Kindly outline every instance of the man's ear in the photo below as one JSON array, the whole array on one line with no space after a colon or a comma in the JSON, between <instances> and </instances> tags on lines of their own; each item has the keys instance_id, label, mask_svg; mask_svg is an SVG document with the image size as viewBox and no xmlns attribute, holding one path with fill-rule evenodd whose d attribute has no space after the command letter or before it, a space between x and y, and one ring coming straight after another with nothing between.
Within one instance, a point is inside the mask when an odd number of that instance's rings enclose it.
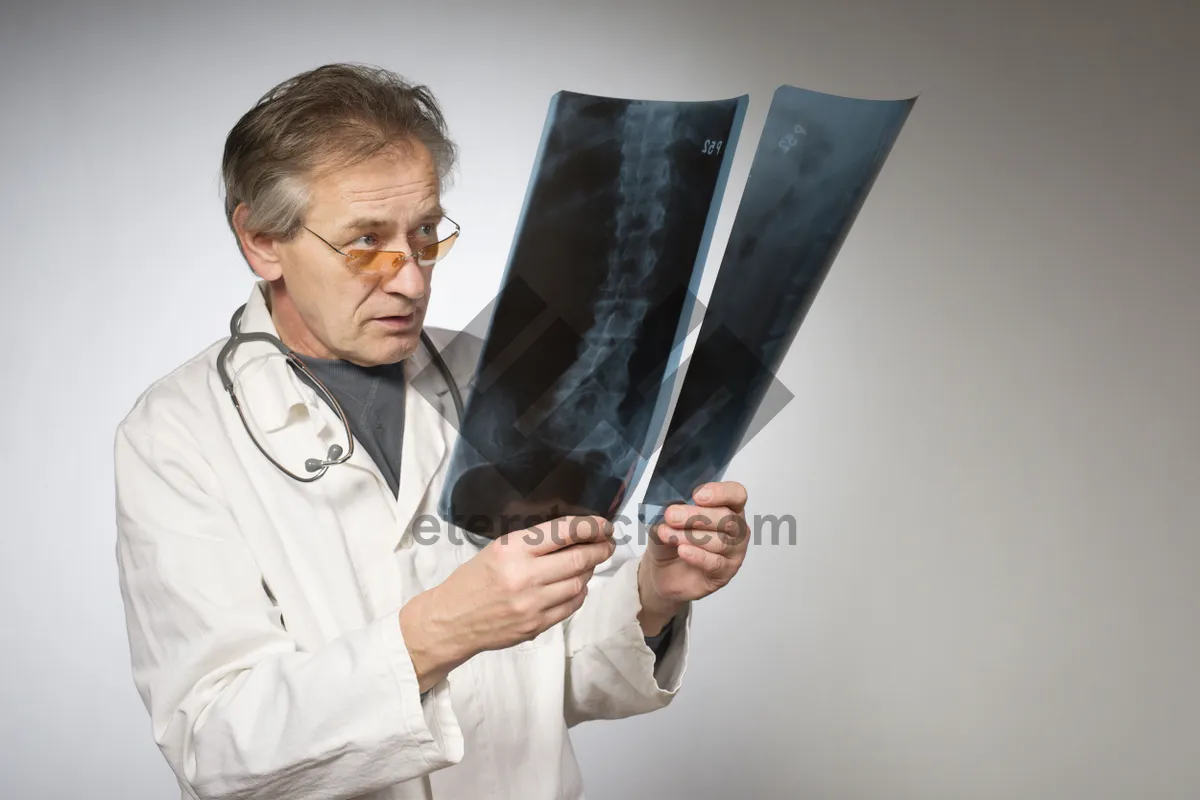
<instances>
[{"instance_id":1,"label":"man's ear","mask_svg":"<svg viewBox=\"0 0 1200 800\"><path fill-rule=\"evenodd\" d=\"M245 225L251 210L242 202L235 209L232 216L233 225L243 253L254 272L265 281L272 282L282 277L282 267L278 250L279 244L278 240L265 234L249 231Z\"/></svg>"}]
</instances>

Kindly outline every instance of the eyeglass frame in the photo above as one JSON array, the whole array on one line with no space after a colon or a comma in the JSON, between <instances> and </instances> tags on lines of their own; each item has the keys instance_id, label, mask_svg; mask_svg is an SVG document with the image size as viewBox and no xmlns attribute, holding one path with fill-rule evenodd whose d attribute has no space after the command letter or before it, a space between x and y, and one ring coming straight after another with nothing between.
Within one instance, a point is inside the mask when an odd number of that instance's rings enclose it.
<instances>
[{"instance_id":1,"label":"eyeglass frame","mask_svg":"<svg viewBox=\"0 0 1200 800\"><path fill-rule=\"evenodd\" d=\"M454 225L454 232L448 236L434 243L415 250L410 254L403 251L388 251L384 250L372 251L377 255L383 254L397 256L393 263L402 264L411 257L421 267L418 256L427 249L439 247L447 241L456 240L461 233L461 226L454 220L444 213L441 218ZM304 225L304 229L315 236L332 250L348 260L352 257L334 245L311 229ZM374 272L365 272L361 274L380 274L382 270ZM442 258L439 258L432 263L437 264Z\"/></svg>"}]
</instances>

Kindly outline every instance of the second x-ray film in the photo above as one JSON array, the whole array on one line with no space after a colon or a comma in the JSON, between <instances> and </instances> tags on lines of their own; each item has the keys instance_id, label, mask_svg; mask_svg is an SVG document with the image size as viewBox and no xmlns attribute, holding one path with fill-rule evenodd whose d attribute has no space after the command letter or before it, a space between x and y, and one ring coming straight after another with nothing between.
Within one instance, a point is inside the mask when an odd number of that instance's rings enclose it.
<instances>
[{"instance_id":1,"label":"second x-ray film","mask_svg":"<svg viewBox=\"0 0 1200 800\"><path fill-rule=\"evenodd\" d=\"M792 396L774 378L779 367L916 100L877 101L846 98L783 85L774 96L702 324L640 514L647 525L659 521L666 504L690 501L692 491L704 482L720 479L735 453L752 434L751 425L766 424L755 416L772 390L785 402Z\"/></svg>"},{"instance_id":2,"label":"second x-ray film","mask_svg":"<svg viewBox=\"0 0 1200 800\"><path fill-rule=\"evenodd\" d=\"M612 99L561 91L553 99L499 296L495 302L439 505L442 518L476 534L493 537L565 514L595 514L612 518L639 477L663 428L677 360L747 100L676 102Z\"/></svg>"}]
</instances>

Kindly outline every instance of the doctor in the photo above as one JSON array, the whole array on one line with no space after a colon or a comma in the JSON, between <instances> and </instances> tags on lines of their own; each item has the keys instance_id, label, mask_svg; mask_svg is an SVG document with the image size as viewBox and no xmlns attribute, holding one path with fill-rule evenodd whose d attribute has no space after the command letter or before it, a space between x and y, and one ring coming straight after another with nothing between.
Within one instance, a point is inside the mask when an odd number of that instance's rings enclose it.
<instances>
[{"instance_id":1,"label":"doctor","mask_svg":"<svg viewBox=\"0 0 1200 800\"><path fill-rule=\"evenodd\" d=\"M138 400L116 433L117 555L136 687L148 709L154 737L187 797L310 800L334 798L580 798L584 792L567 728L585 720L621 718L662 708L677 694L685 667L691 603L728 584L746 554L745 489L732 481L701 486L690 505L673 506L640 559L616 547L612 525L596 517L563 518L477 546L451 526L431 527L454 436L454 393L466 393L478 347L451 346L452 334L423 328L434 272L460 232L440 206L440 190L455 155L433 96L382 69L333 64L294 77L271 90L235 125L226 142L223 167L227 218L258 281L234 323L237 335L219 341L151 386ZM708 755L673 746L655 751L673 764Z\"/></svg>"}]
</instances>

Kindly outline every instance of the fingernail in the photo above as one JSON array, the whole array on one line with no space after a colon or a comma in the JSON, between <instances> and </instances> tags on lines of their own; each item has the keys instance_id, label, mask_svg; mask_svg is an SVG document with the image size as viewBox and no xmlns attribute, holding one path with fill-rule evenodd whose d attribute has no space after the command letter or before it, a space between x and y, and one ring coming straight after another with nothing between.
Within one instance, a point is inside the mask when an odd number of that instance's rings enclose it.
<instances>
[{"instance_id":1,"label":"fingernail","mask_svg":"<svg viewBox=\"0 0 1200 800\"><path fill-rule=\"evenodd\" d=\"M672 508L668 514L669 521L673 523L683 523L686 518L686 513L683 509L677 508Z\"/></svg>"},{"instance_id":2,"label":"fingernail","mask_svg":"<svg viewBox=\"0 0 1200 800\"><path fill-rule=\"evenodd\" d=\"M706 486L700 489L696 494L696 498L701 501L707 501L711 499L712 493L711 489Z\"/></svg>"}]
</instances>

